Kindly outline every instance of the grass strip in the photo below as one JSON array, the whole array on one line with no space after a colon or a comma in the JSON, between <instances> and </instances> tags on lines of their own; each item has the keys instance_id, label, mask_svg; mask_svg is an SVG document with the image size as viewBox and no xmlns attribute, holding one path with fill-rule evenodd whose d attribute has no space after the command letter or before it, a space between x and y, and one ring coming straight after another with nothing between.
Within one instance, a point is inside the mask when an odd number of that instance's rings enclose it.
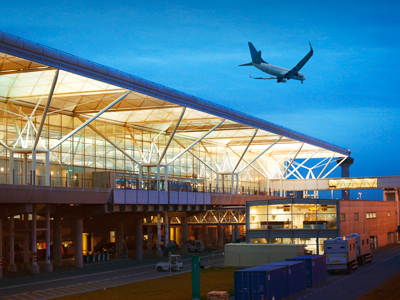
<instances>
[{"instance_id":1,"label":"grass strip","mask_svg":"<svg viewBox=\"0 0 400 300\"><path fill-rule=\"evenodd\" d=\"M373 300L377 299L392 300L396 300L400 299L400 289L399 285L400 279L400 273L398 273L390 278L390 279L379 285L373 289L357 299L358 300Z\"/></svg>"},{"instance_id":2,"label":"grass strip","mask_svg":"<svg viewBox=\"0 0 400 300\"><path fill-rule=\"evenodd\" d=\"M129 284L106 289L83 293L60 297L59 300L103 300L116 299L155 300L166 299L171 300L175 299L192 300L191 281L191 273L183 273L171 276L139 282ZM238 269L213 267L200 271L200 287L201 299L207 299L207 293L211 291L228 291L232 296L234 293L234 272Z\"/></svg>"}]
</instances>

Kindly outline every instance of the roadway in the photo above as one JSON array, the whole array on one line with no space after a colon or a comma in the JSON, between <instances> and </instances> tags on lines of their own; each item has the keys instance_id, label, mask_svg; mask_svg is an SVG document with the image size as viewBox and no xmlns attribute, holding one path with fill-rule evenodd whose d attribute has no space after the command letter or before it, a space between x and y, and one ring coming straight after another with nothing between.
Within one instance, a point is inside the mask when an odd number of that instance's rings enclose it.
<instances>
[{"instance_id":1,"label":"roadway","mask_svg":"<svg viewBox=\"0 0 400 300\"><path fill-rule=\"evenodd\" d=\"M84 268L79 270L69 267L57 270L52 273L42 273L38 275L28 275L20 272L19 276L0 278L0 299L9 300L37 300L50 299L66 295L80 293L122 285L126 284L169 276L170 272L157 272L155 268L157 262L163 260L167 260L167 258L158 258L156 259L147 259L140 261L129 259L123 259L105 262L101 262L84 265ZM218 264L222 262L219 258L209 253L201 254L205 265ZM183 260L184 264L184 268L179 273L191 272L191 256L184 256ZM172 275L178 272L171 272Z\"/></svg>"},{"instance_id":2,"label":"roadway","mask_svg":"<svg viewBox=\"0 0 400 300\"><path fill-rule=\"evenodd\" d=\"M58 270L52 273L42 273L38 275L25 275L17 277L7 277L0 280L0 299L9 300L39 300L55 298L65 295L91 291L141 281L169 276L169 272L156 272L155 265L160 259L148 259L141 261L125 259L89 264L79 270L69 267ZM373 262L360 267L350 274L328 274L326 283L313 288L308 288L303 293L290 297L294 300L316 300L323 299L328 300L332 299L351 300L355 299L382 283L394 275L400 272L400 243L375 251ZM213 265L221 263L208 254L204 254L203 262L207 265L212 261ZM184 268L181 272L190 272L190 256L185 256L184 261Z\"/></svg>"},{"instance_id":3,"label":"roadway","mask_svg":"<svg viewBox=\"0 0 400 300\"><path fill-rule=\"evenodd\" d=\"M327 282L316 287L312 288L307 288L305 292L298 294L291 298L294 300L318 300L322 299L327 300L353 300L363 295L396 274L400 272L400 244L394 245L380 249L375 252L373 262L360 267L356 270L349 274L328 274L327 278Z\"/></svg>"}]
</instances>

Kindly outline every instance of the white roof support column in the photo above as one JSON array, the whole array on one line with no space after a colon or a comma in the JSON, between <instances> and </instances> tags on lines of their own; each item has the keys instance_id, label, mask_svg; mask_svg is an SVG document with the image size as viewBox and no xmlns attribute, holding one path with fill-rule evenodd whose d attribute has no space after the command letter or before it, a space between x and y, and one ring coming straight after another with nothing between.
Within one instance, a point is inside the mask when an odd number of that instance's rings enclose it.
<instances>
[{"instance_id":1,"label":"white roof support column","mask_svg":"<svg viewBox=\"0 0 400 300\"><path fill-rule=\"evenodd\" d=\"M139 189L143 189L143 167L142 165L138 165L139 169Z\"/></svg>"},{"instance_id":2,"label":"white roof support column","mask_svg":"<svg viewBox=\"0 0 400 300\"><path fill-rule=\"evenodd\" d=\"M231 175L231 194L235 194L235 190L234 185L235 181L234 178L235 174L233 172Z\"/></svg>"},{"instance_id":3,"label":"white roof support column","mask_svg":"<svg viewBox=\"0 0 400 300\"><path fill-rule=\"evenodd\" d=\"M203 142L200 142L200 143L204 149L206 153L210 158L212 162L213 162L216 167L218 172L221 172L221 170L219 166L216 162L213 157L210 153L206 147Z\"/></svg>"},{"instance_id":4,"label":"white roof support column","mask_svg":"<svg viewBox=\"0 0 400 300\"><path fill-rule=\"evenodd\" d=\"M212 171L216 173L217 173L217 170L216 170L206 162L202 159L196 155L196 154L189 150L187 151L192 155L207 167ZM174 138L174 141L182 147L184 148L183 144L178 141L178 140Z\"/></svg>"},{"instance_id":5,"label":"white roof support column","mask_svg":"<svg viewBox=\"0 0 400 300\"><path fill-rule=\"evenodd\" d=\"M318 150L313 153L305 160L287 175L285 178L286 179L292 174L295 172L298 172L296 171L300 168L310 159L317 153L318 153L320 149L316 149Z\"/></svg>"},{"instance_id":6,"label":"white roof support column","mask_svg":"<svg viewBox=\"0 0 400 300\"><path fill-rule=\"evenodd\" d=\"M126 127L127 130L131 137L133 142L137 149L140 154L142 161L144 161L144 155L137 142L133 134L130 130L132 130L128 127Z\"/></svg>"},{"instance_id":7,"label":"white roof support column","mask_svg":"<svg viewBox=\"0 0 400 300\"><path fill-rule=\"evenodd\" d=\"M255 161L259 158L266 152L270 149L276 144L284 137L282 136L280 136L274 143L269 146L264 150L257 156L252 160L245 166L236 173L240 173Z\"/></svg>"},{"instance_id":8,"label":"white roof support column","mask_svg":"<svg viewBox=\"0 0 400 300\"><path fill-rule=\"evenodd\" d=\"M188 147L183 151L174 157L167 165L171 164L172 163L188 151L198 143L210 134L216 129L223 124L226 120L227 119L222 119L224 120L215 126L205 134L194 142Z\"/></svg>"},{"instance_id":9,"label":"white roof support column","mask_svg":"<svg viewBox=\"0 0 400 300\"><path fill-rule=\"evenodd\" d=\"M167 191L169 190L168 183L168 166L164 166L165 170L165 191L169 192Z\"/></svg>"},{"instance_id":10,"label":"white roof support column","mask_svg":"<svg viewBox=\"0 0 400 300\"><path fill-rule=\"evenodd\" d=\"M161 182L160 173L161 171L160 164L157 164L157 191L158 191L162 190L160 188L160 180ZM158 195L159 197L159 194Z\"/></svg>"},{"instance_id":11,"label":"white roof support column","mask_svg":"<svg viewBox=\"0 0 400 300\"><path fill-rule=\"evenodd\" d=\"M250 165L250 167L260 174L262 176L267 179L269 179L270 178L264 167L260 164L260 165L265 173L264 173L256 167L252 165ZM243 159L244 162L247 163L247 161Z\"/></svg>"},{"instance_id":12,"label":"white roof support column","mask_svg":"<svg viewBox=\"0 0 400 300\"><path fill-rule=\"evenodd\" d=\"M10 152L10 184L14 184L14 153L11 149Z\"/></svg>"},{"instance_id":13,"label":"white roof support column","mask_svg":"<svg viewBox=\"0 0 400 300\"><path fill-rule=\"evenodd\" d=\"M37 130L35 141L34 141L32 149L36 149L38 143L40 138L41 134L45 121L48 111L53 95L58 78L59 72L59 70L57 70L53 79L53 80L49 93L47 100L47 102L43 113L42 118L38 131Z\"/></svg>"},{"instance_id":14,"label":"white roof support column","mask_svg":"<svg viewBox=\"0 0 400 300\"><path fill-rule=\"evenodd\" d=\"M325 178L333 171L344 162L347 158L348 157L344 157L339 163L326 174L321 178Z\"/></svg>"},{"instance_id":15,"label":"white roof support column","mask_svg":"<svg viewBox=\"0 0 400 300\"><path fill-rule=\"evenodd\" d=\"M177 130L184 115L186 110L186 107L184 107L182 112L176 125L168 141L166 146L165 146L164 150L159 159L159 164L161 164L162 160L164 157L170 145L170 144L174 138L174 136Z\"/></svg>"},{"instance_id":16,"label":"white roof support column","mask_svg":"<svg viewBox=\"0 0 400 300\"><path fill-rule=\"evenodd\" d=\"M303 142L300 148L295 155L288 166L286 168L281 177L282 178L284 178L285 175L288 170L298 155L302 149L304 145L304 144Z\"/></svg>"},{"instance_id":17,"label":"white roof support column","mask_svg":"<svg viewBox=\"0 0 400 300\"><path fill-rule=\"evenodd\" d=\"M317 179L319 179L321 175L322 175L326 168L327 168L334 157L335 155L335 153L333 153L331 157L323 169L317 177Z\"/></svg>"},{"instance_id":18,"label":"white roof support column","mask_svg":"<svg viewBox=\"0 0 400 300\"><path fill-rule=\"evenodd\" d=\"M33 149L32 152L32 180L31 178L32 185L36 185L36 150Z\"/></svg>"},{"instance_id":19,"label":"white roof support column","mask_svg":"<svg viewBox=\"0 0 400 300\"><path fill-rule=\"evenodd\" d=\"M4 142L0 140L0 145L1 145L7 149L7 150L12 151L10 147L7 146Z\"/></svg>"},{"instance_id":20,"label":"white roof support column","mask_svg":"<svg viewBox=\"0 0 400 300\"><path fill-rule=\"evenodd\" d=\"M260 174L262 176L267 179L271 177L270 176L263 166L260 164L261 167L265 173L265 174L256 167L255 166L251 164L250 167ZM238 157L240 157L240 155L238 154L232 149L228 146L228 147L232 152L233 153ZM248 164L248 161L243 158L242 160L247 164Z\"/></svg>"},{"instance_id":21,"label":"white roof support column","mask_svg":"<svg viewBox=\"0 0 400 300\"><path fill-rule=\"evenodd\" d=\"M46 186L50 186L50 151L46 151L48 152L45 152L45 184Z\"/></svg>"},{"instance_id":22,"label":"white roof support column","mask_svg":"<svg viewBox=\"0 0 400 300\"><path fill-rule=\"evenodd\" d=\"M128 92L126 93L114 101L99 112L91 118L71 132L55 143L49 150L50 151L57 147L72 136L74 135L82 129L100 116L104 113L109 109L121 101L132 92Z\"/></svg>"},{"instance_id":23,"label":"white roof support column","mask_svg":"<svg viewBox=\"0 0 400 300\"><path fill-rule=\"evenodd\" d=\"M93 126L91 124L87 124L87 126L99 135L105 140L113 146L128 158L132 161L137 164L141 164L140 163L127 153L115 143L107 138L107 137ZM77 118L83 122L85 122L83 118L81 116L77 116Z\"/></svg>"},{"instance_id":24,"label":"white roof support column","mask_svg":"<svg viewBox=\"0 0 400 300\"><path fill-rule=\"evenodd\" d=\"M233 173L235 173L236 170L244 157L248 150L250 146L258 132L258 129L256 129L252 137L246 147L244 151L238 161L232 172Z\"/></svg>"},{"instance_id":25,"label":"white roof support column","mask_svg":"<svg viewBox=\"0 0 400 300\"><path fill-rule=\"evenodd\" d=\"M14 115L16 113L12 113L9 106L9 102L7 100L6 104L7 112L10 112L10 115L16 131L17 134L20 138L21 132L21 131L18 125L15 120ZM19 137L16 142L14 147L19 143L20 148L22 145L22 143ZM22 117L22 116L17 114L17 115Z\"/></svg>"},{"instance_id":26,"label":"white roof support column","mask_svg":"<svg viewBox=\"0 0 400 300\"><path fill-rule=\"evenodd\" d=\"M235 174L236 178L236 194L239 194L239 174Z\"/></svg>"}]
</instances>

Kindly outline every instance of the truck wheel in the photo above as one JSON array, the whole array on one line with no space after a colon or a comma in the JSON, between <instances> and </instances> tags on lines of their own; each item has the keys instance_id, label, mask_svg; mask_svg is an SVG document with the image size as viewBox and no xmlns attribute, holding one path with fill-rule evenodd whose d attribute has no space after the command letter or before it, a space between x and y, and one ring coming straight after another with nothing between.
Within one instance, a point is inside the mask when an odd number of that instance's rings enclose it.
<instances>
[{"instance_id":1,"label":"truck wheel","mask_svg":"<svg viewBox=\"0 0 400 300\"><path fill-rule=\"evenodd\" d=\"M162 272L163 270L161 266L158 266L157 269L158 272Z\"/></svg>"},{"instance_id":2,"label":"truck wheel","mask_svg":"<svg viewBox=\"0 0 400 300\"><path fill-rule=\"evenodd\" d=\"M352 272L352 268L350 264L348 264L347 269L345 271L346 274L350 274Z\"/></svg>"},{"instance_id":3,"label":"truck wheel","mask_svg":"<svg viewBox=\"0 0 400 300\"><path fill-rule=\"evenodd\" d=\"M361 265L364 265L365 263L365 257L362 257L361 262L360 266Z\"/></svg>"}]
</instances>

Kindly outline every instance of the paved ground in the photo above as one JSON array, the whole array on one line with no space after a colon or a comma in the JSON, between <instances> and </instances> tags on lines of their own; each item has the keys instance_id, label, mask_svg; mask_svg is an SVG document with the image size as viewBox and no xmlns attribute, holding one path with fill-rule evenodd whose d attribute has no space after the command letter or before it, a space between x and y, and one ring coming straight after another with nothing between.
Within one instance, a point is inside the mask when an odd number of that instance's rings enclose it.
<instances>
[{"instance_id":1,"label":"paved ground","mask_svg":"<svg viewBox=\"0 0 400 300\"><path fill-rule=\"evenodd\" d=\"M327 276L327 282L314 288L305 289L306 291L291 298L291 299L296 300L304 299L305 300L320 300L318 299L331 300L337 299L344 300L350 300L358 298L396 274L400 272L400 243L377 251L375 253L373 262L360 267L355 271L350 274L335 274Z\"/></svg>"},{"instance_id":2,"label":"paved ground","mask_svg":"<svg viewBox=\"0 0 400 300\"><path fill-rule=\"evenodd\" d=\"M169 272L156 272L155 267L156 263L161 260L166 260L166 258L148 258L142 261L130 259L116 259L111 261L85 264L83 269L77 270L71 266L58 269L51 273L42 273L38 275L33 275L24 271L20 271L12 276L6 274L5 278L0 279L0 300L28 300L50 299L69 294L73 294L122 285L134 282L169 276ZM202 254L204 263L209 266L211 262L214 265L222 262L217 255L207 254ZM190 265L191 255L183 256L184 264L184 268L183 272L190 272ZM65 261L66 264L72 264L72 261Z\"/></svg>"},{"instance_id":3,"label":"paved ground","mask_svg":"<svg viewBox=\"0 0 400 300\"><path fill-rule=\"evenodd\" d=\"M127 259L122 259L85 265L83 269L77 270L71 266L58 269L51 273L42 273L38 275L32 275L26 272L19 272L11 277L6 274L6 278L0 279L0 300L34 300L55 298L64 295L117 286L137 281L141 281L170 275L166 272L155 272L155 263L161 259L148 258L142 261ZM294 300L317 300L321 299L328 300L332 299L349 300L355 299L382 283L394 275L400 272L400 243L377 251L375 253L373 262L359 268L350 274L327 275L327 282L314 288L307 288L306 291L290 298ZM190 255L185 258L185 267L184 272L190 272ZM208 264L212 261L214 265L218 263L215 257L209 256L203 260Z\"/></svg>"}]
</instances>

